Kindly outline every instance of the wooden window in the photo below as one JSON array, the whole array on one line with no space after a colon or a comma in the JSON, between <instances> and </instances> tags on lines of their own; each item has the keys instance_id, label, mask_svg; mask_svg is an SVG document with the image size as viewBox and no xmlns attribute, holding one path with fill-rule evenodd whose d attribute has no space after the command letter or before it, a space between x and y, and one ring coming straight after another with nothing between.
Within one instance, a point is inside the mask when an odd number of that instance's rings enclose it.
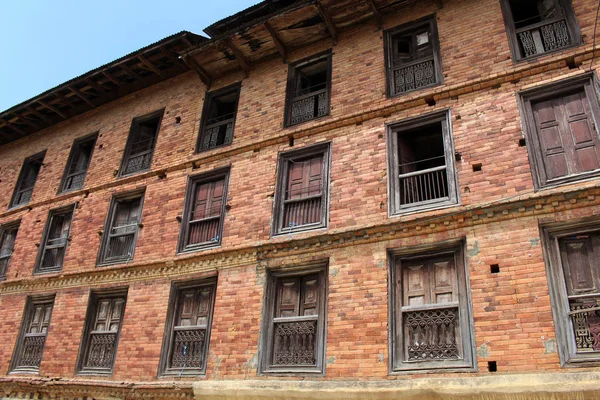
<instances>
[{"instance_id":1,"label":"wooden window","mask_svg":"<svg viewBox=\"0 0 600 400\"><path fill-rule=\"evenodd\" d=\"M21 221L17 221L9 224L3 225L0 230L0 280L5 279L8 265L12 255L18 230L20 222Z\"/></svg>"},{"instance_id":2,"label":"wooden window","mask_svg":"<svg viewBox=\"0 0 600 400\"><path fill-rule=\"evenodd\" d=\"M216 279L212 279L199 282L175 283L172 289L167 325L161 358L160 375L195 375L204 374L206 369L206 357L208 353L216 287Z\"/></svg>"},{"instance_id":3,"label":"wooden window","mask_svg":"<svg viewBox=\"0 0 600 400\"><path fill-rule=\"evenodd\" d=\"M207 93L205 98L202 117L202 121L197 148L198 152L214 148L232 143L236 116L241 86L239 83L216 91Z\"/></svg>"},{"instance_id":4,"label":"wooden window","mask_svg":"<svg viewBox=\"0 0 600 400\"><path fill-rule=\"evenodd\" d=\"M127 289L121 289L109 292L91 293L83 340L77 364L77 372L81 374L112 374L117 351L117 347L126 303Z\"/></svg>"},{"instance_id":5,"label":"wooden window","mask_svg":"<svg viewBox=\"0 0 600 400\"><path fill-rule=\"evenodd\" d=\"M411 370L428 370L440 368L463 369L473 369L474 352L470 303L467 295L464 258L462 249L463 244L425 250L416 249L417 253L411 254L405 249L400 253L392 253L392 276L389 282L394 282L392 323L393 335L390 352L392 356L392 372Z\"/></svg>"},{"instance_id":6,"label":"wooden window","mask_svg":"<svg viewBox=\"0 0 600 400\"><path fill-rule=\"evenodd\" d=\"M83 188L84 183L90 161L97 138L97 134L94 135L75 140L72 147L64 174L59 192L66 192Z\"/></svg>"},{"instance_id":7,"label":"wooden window","mask_svg":"<svg viewBox=\"0 0 600 400\"><path fill-rule=\"evenodd\" d=\"M299 271L276 271L269 273L265 301L263 336L263 352L261 358L261 373L324 373L325 336L327 272L325 265Z\"/></svg>"},{"instance_id":8,"label":"wooden window","mask_svg":"<svg viewBox=\"0 0 600 400\"><path fill-rule=\"evenodd\" d=\"M390 215L397 215L407 211L411 211L442 207L448 205L456 204L458 200L453 146L450 128L450 120L448 111L443 111L388 126L388 149L389 193L390 197L389 206Z\"/></svg>"},{"instance_id":9,"label":"wooden window","mask_svg":"<svg viewBox=\"0 0 600 400\"><path fill-rule=\"evenodd\" d=\"M385 32L385 45L387 64L387 89L388 97L399 95L411 91L433 86L442 83L441 61L439 53L439 45L435 17L431 16L409 24L400 26Z\"/></svg>"},{"instance_id":10,"label":"wooden window","mask_svg":"<svg viewBox=\"0 0 600 400\"><path fill-rule=\"evenodd\" d=\"M20 332L11 363L11 372L38 372L42 358L46 339L48 332L54 301L54 296L35 297L28 298L26 305L25 312Z\"/></svg>"},{"instance_id":11,"label":"wooden window","mask_svg":"<svg viewBox=\"0 0 600 400\"><path fill-rule=\"evenodd\" d=\"M228 168L201 175L192 177L189 180L180 236L179 252L193 251L209 247L219 246L222 241L223 224L227 199L227 188L229 173Z\"/></svg>"},{"instance_id":12,"label":"wooden window","mask_svg":"<svg viewBox=\"0 0 600 400\"><path fill-rule=\"evenodd\" d=\"M132 123L119 175L123 176L150 169L154 149L164 110L161 110L142 117L135 118Z\"/></svg>"},{"instance_id":13,"label":"wooden window","mask_svg":"<svg viewBox=\"0 0 600 400\"><path fill-rule=\"evenodd\" d=\"M535 0L531 1L515 0L501 0L503 14L511 48L512 56L515 61L532 58L576 45L581 44L581 35L572 9L570 0Z\"/></svg>"},{"instance_id":14,"label":"wooden window","mask_svg":"<svg viewBox=\"0 0 600 400\"><path fill-rule=\"evenodd\" d=\"M331 77L331 50L324 54L320 54L289 65L288 74L285 126L290 126L325 116L330 114Z\"/></svg>"},{"instance_id":15,"label":"wooden window","mask_svg":"<svg viewBox=\"0 0 600 400\"><path fill-rule=\"evenodd\" d=\"M74 211L74 206L70 206L59 210L54 210L50 212L40 248L34 272L39 273L55 272L62 270L63 262L68 243L71 224Z\"/></svg>"},{"instance_id":16,"label":"wooden window","mask_svg":"<svg viewBox=\"0 0 600 400\"><path fill-rule=\"evenodd\" d=\"M126 262L133 260L138 231L141 225L141 216L143 201L143 194L137 193L117 196L112 199L106 224L103 232L98 264L103 265Z\"/></svg>"},{"instance_id":17,"label":"wooden window","mask_svg":"<svg viewBox=\"0 0 600 400\"><path fill-rule=\"evenodd\" d=\"M42 152L26 158L21 169L17 183L10 205L10 207L15 207L27 204L31 199L34 187L45 156L46 151Z\"/></svg>"},{"instance_id":18,"label":"wooden window","mask_svg":"<svg viewBox=\"0 0 600 400\"><path fill-rule=\"evenodd\" d=\"M600 117L600 110L596 93L592 81L592 75L586 75L541 88L526 91L521 93L524 114L522 115L535 184L537 188L545 187L587 178L600 174L600 139L596 125L596 118Z\"/></svg>"},{"instance_id":19,"label":"wooden window","mask_svg":"<svg viewBox=\"0 0 600 400\"><path fill-rule=\"evenodd\" d=\"M281 154L279 155L278 175L273 222L273 234L279 234L327 227L329 176L329 153L330 145L328 143Z\"/></svg>"}]
</instances>

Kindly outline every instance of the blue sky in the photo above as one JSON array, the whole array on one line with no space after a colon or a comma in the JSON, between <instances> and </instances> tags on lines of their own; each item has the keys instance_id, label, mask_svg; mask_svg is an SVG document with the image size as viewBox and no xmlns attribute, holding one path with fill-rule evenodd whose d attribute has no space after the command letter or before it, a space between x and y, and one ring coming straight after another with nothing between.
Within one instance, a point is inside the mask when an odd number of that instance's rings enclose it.
<instances>
[{"instance_id":1,"label":"blue sky","mask_svg":"<svg viewBox=\"0 0 600 400\"><path fill-rule=\"evenodd\" d=\"M179 31L186 30L200 34L206 26L259 2L259 0L135 0L104 0L100 1L80 0L0 0L0 13L2 20L0 27L0 111L5 110L40 93L72 78Z\"/></svg>"}]
</instances>

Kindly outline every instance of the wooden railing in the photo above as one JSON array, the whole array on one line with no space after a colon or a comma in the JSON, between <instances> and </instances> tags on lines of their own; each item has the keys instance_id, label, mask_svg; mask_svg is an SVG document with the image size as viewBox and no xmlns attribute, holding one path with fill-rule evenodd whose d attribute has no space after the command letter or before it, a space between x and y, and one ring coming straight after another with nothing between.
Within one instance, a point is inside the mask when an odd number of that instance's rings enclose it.
<instances>
[{"instance_id":1,"label":"wooden railing","mask_svg":"<svg viewBox=\"0 0 600 400\"><path fill-rule=\"evenodd\" d=\"M547 20L542 22L530 25L523 28L516 29L516 35L520 45L523 58L538 54L544 53L565 47L571 44L572 40L569 34L567 22L563 17L559 19Z\"/></svg>"},{"instance_id":2,"label":"wooden railing","mask_svg":"<svg viewBox=\"0 0 600 400\"><path fill-rule=\"evenodd\" d=\"M130 258L133 253L134 241L138 226L137 222L132 224L112 228L108 240L108 248L106 254L106 260L126 258Z\"/></svg>"},{"instance_id":3,"label":"wooden railing","mask_svg":"<svg viewBox=\"0 0 600 400\"><path fill-rule=\"evenodd\" d=\"M234 120L235 115L232 113L223 116L219 118L215 118L207 122L202 138L202 142L199 150L204 150L213 148L219 145L231 144L233 138Z\"/></svg>"},{"instance_id":4,"label":"wooden railing","mask_svg":"<svg viewBox=\"0 0 600 400\"><path fill-rule=\"evenodd\" d=\"M137 154L130 155L126 163L123 174L127 174L142 170L148 169L150 166L152 155L152 149L146 150Z\"/></svg>"},{"instance_id":5,"label":"wooden railing","mask_svg":"<svg viewBox=\"0 0 600 400\"><path fill-rule=\"evenodd\" d=\"M92 332L91 334L88 352L84 368L91 368L108 369L112 368L116 345L117 332Z\"/></svg>"},{"instance_id":6,"label":"wooden railing","mask_svg":"<svg viewBox=\"0 0 600 400\"><path fill-rule=\"evenodd\" d=\"M408 173L400 174L400 200L402 205L419 203L446 198L448 197L448 187L446 165Z\"/></svg>"},{"instance_id":7,"label":"wooden railing","mask_svg":"<svg viewBox=\"0 0 600 400\"><path fill-rule=\"evenodd\" d=\"M217 242L219 239L220 215L216 215L192 221L189 222L188 245L195 245L210 242Z\"/></svg>"},{"instance_id":8,"label":"wooden railing","mask_svg":"<svg viewBox=\"0 0 600 400\"><path fill-rule=\"evenodd\" d=\"M206 327L175 327L173 348L170 368L203 368L204 359L203 361L206 332Z\"/></svg>"},{"instance_id":9,"label":"wooden railing","mask_svg":"<svg viewBox=\"0 0 600 400\"><path fill-rule=\"evenodd\" d=\"M16 364L17 367L39 367L41 362L46 336L45 332L38 334L27 334L24 340L20 356Z\"/></svg>"},{"instance_id":10,"label":"wooden railing","mask_svg":"<svg viewBox=\"0 0 600 400\"><path fill-rule=\"evenodd\" d=\"M290 111L290 115L289 124L292 125L311 120L329 114L329 108L328 93L327 88L296 96L291 100Z\"/></svg>"},{"instance_id":11,"label":"wooden railing","mask_svg":"<svg viewBox=\"0 0 600 400\"><path fill-rule=\"evenodd\" d=\"M321 208L322 194L300 198L284 200L283 228L286 229L295 227L319 222L321 218Z\"/></svg>"},{"instance_id":12,"label":"wooden railing","mask_svg":"<svg viewBox=\"0 0 600 400\"><path fill-rule=\"evenodd\" d=\"M317 316L312 316L308 317L300 317L274 318L273 360L271 365L278 366L283 366L314 365L316 356L315 352L316 346Z\"/></svg>"},{"instance_id":13,"label":"wooden railing","mask_svg":"<svg viewBox=\"0 0 600 400\"><path fill-rule=\"evenodd\" d=\"M410 63L406 63L392 66L389 76L393 81L393 93L396 94L418 89L431 85L436 83L435 65L433 57L426 59L421 59Z\"/></svg>"},{"instance_id":14,"label":"wooden railing","mask_svg":"<svg viewBox=\"0 0 600 400\"><path fill-rule=\"evenodd\" d=\"M68 191L66 190L70 190L77 189L83 187L83 185L86 173L85 171L81 172L80 172L68 175L65 180L64 186L63 190Z\"/></svg>"}]
</instances>

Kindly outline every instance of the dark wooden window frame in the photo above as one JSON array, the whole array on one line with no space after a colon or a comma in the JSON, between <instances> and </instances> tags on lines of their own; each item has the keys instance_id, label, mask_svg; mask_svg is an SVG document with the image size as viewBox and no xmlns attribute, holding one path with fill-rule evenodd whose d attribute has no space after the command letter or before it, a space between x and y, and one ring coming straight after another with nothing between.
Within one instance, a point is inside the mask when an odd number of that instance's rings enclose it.
<instances>
[{"instance_id":1,"label":"dark wooden window frame","mask_svg":"<svg viewBox=\"0 0 600 400\"><path fill-rule=\"evenodd\" d=\"M513 62L516 63L537 58L543 56L561 51L581 45L583 43L580 30L570 0L558 0L560 3L565 13L565 18L567 22L567 27L573 40L572 44L553 50L526 57L522 57L521 54L511 10L508 0L498 0L500 1L510 49Z\"/></svg>"},{"instance_id":2,"label":"dark wooden window frame","mask_svg":"<svg viewBox=\"0 0 600 400\"><path fill-rule=\"evenodd\" d=\"M468 261L464 250L467 242L463 239L397 249L388 250L389 277L388 282L389 300L389 335L388 340L389 350L389 371L390 375L419 372L477 372L473 314L469 281ZM399 311L402 303L401 294L398 286L401 282L398 261L427 258L454 253L458 287L460 328L462 342L463 358L457 360L435 361L403 361L400 354L402 347L402 333L399 327L401 320Z\"/></svg>"},{"instance_id":3,"label":"dark wooden window frame","mask_svg":"<svg viewBox=\"0 0 600 400\"><path fill-rule=\"evenodd\" d=\"M222 241L227 204L228 188L230 172L230 167L225 167L217 170L188 177L188 181L180 230L178 245L178 253L186 253L221 246ZM194 245L186 245L189 232L189 225L194 199L196 187L201 184L221 179L224 178L224 189L223 187L224 199L221 211L221 220L219 224L219 230L220 234L218 240L214 242L203 243Z\"/></svg>"},{"instance_id":4,"label":"dark wooden window frame","mask_svg":"<svg viewBox=\"0 0 600 400\"><path fill-rule=\"evenodd\" d=\"M331 142L325 142L295 150L279 153L278 159L276 188L274 200L273 214L271 231L273 236L324 228L328 227L329 211L330 171L331 161ZM317 223L309 224L292 227L283 227L284 214L284 205L285 193L287 185L289 164L295 160L312 156L322 154L323 160L323 173L321 201L321 220Z\"/></svg>"},{"instance_id":5,"label":"dark wooden window frame","mask_svg":"<svg viewBox=\"0 0 600 400\"><path fill-rule=\"evenodd\" d=\"M284 120L284 128L294 126L329 116L331 111L331 95L332 61L332 49L328 50L289 64L288 71ZM311 119L295 123L291 123L292 112L291 111L295 87L295 83L298 69L323 60L325 60L327 64L327 80L325 92L327 95L327 112L321 116L315 117ZM314 91L309 94L314 96Z\"/></svg>"},{"instance_id":6,"label":"dark wooden window frame","mask_svg":"<svg viewBox=\"0 0 600 400\"><path fill-rule=\"evenodd\" d=\"M126 308L128 292L128 287L117 288L106 290L91 290L89 296L84 328L75 370L76 375L112 375L118 352L118 346ZM118 331L116 335L113 361L110 369L88 368L83 368L88 354L92 329L92 325L94 324L98 305L100 301L107 298L123 298L124 302Z\"/></svg>"},{"instance_id":7,"label":"dark wooden window frame","mask_svg":"<svg viewBox=\"0 0 600 400\"><path fill-rule=\"evenodd\" d=\"M385 31L384 34L384 45L386 65L385 71L386 73L386 93L388 98L392 98L416 91L441 85L443 84L443 76L438 33L436 19L436 15L430 15ZM394 83L392 71L392 52L391 47L393 43L393 37L403 33L409 33L418 29L428 24L432 44L435 79L434 83L413 89L396 93L394 89ZM408 64L418 63L415 61Z\"/></svg>"},{"instance_id":8,"label":"dark wooden window frame","mask_svg":"<svg viewBox=\"0 0 600 400\"><path fill-rule=\"evenodd\" d=\"M15 235L15 245L16 243L16 238L18 235L18 228L19 230L21 220L11 222L7 223L0 226L0 245L5 232L5 231L10 230L17 229L17 235ZM8 261L7 261L3 271L0 265L0 281L5 280L7 271L10 264L10 260L12 259L12 251L11 255L7 257ZM14 245L13 247L13 253L14 251Z\"/></svg>"},{"instance_id":9,"label":"dark wooden window frame","mask_svg":"<svg viewBox=\"0 0 600 400\"><path fill-rule=\"evenodd\" d=\"M241 82L239 82L220 89L206 93L203 108L197 144L196 145L196 153L207 151L226 146L231 145L235 132L235 127L237 112L239 105L239 98L241 91ZM238 97L236 101L235 111L233 117L225 121L221 121L210 126L207 125L207 121L212 101L216 98L236 91ZM216 145L202 150L202 144L205 138L206 130L213 126L220 125L227 121L232 124L232 128L231 139L227 142L221 145Z\"/></svg>"},{"instance_id":10,"label":"dark wooden window frame","mask_svg":"<svg viewBox=\"0 0 600 400\"><path fill-rule=\"evenodd\" d=\"M97 259L97 266L104 266L122 263L126 263L133 260L138 238L139 230L142 226L142 216L145 194L145 188L143 189L139 189L129 192L113 195L110 202L109 209L104 227L102 233L100 246ZM132 251L131 256L126 259L121 258L107 261L108 242L110 235L110 231L113 225L117 204L122 201L128 201L136 198L140 198L140 206L138 222L138 226L134 234Z\"/></svg>"},{"instance_id":11,"label":"dark wooden window frame","mask_svg":"<svg viewBox=\"0 0 600 400\"><path fill-rule=\"evenodd\" d=\"M17 196L18 198L19 193L26 191L20 188L22 182L25 178L26 172L26 168L29 168L32 163L36 163L40 165L40 170L41 170L46 153L46 150L45 150L28 157L24 161L22 165L16 185L10 202L9 209L18 207L23 206L29 203L30 201L20 203L16 204ZM31 189L32 193L39 177L39 169L35 180Z\"/></svg>"},{"instance_id":12,"label":"dark wooden window frame","mask_svg":"<svg viewBox=\"0 0 600 400\"><path fill-rule=\"evenodd\" d=\"M124 153L122 159L118 174L118 177L130 176L139 173L150 170L152 162L153 155L160 130L165 109L164 108L133 119L130 128ZM158 117L157 125L152 147L149 151L150 161L147 168L137 170L129 173L125 173L125 169L128 161L131 155L131 148L133 144L134 135L134 131L140 123L156 118Z\"/></svg>"},{"instance_id":13,"label":"dark wooden window frame","mask_svg":"<svg viewBox=\"0 0 600 400\"><path fill-rule=\"evenodd\" d=\"M325 375L326 336L327 330L328 276L328 260L323 260L299 266L276 268L266 271L266 277L263 304L263 315L262 319L259 375L305 376ZM269 361L273 355L273 346L272 339L274 335L273 325L278 287L277 283L279 279L289 277L300 277L319 274L322 284L319 288L319 312L317 321L318 333L316 348L316 365L312 367L307 366L289 367L273 367Z\"/></svg>"},{"instance_id":14,"label":"dark wooden window frame","mask_svg":"<svg viewBox=\"0 0 600 400\"><path fill-rule=\"evenodd\" d=\"M387 126L387 149L388 189L388 215L392 217L412 212L418 212L430 209L437 209L456 205L460 203L460 199L458 191L458 174L455 162L455 153L452 135L451 113L448 109L386 125ZM448 197L405 205L401 204L400 195L398 142L398 134L417 128L433 125L438 123L441 125L443 137L448 190Z\"/></svg>"},{"instance_id":15,"label":"dark wooden window frame","mask_svg":"<svg viewBox=\"0 0 600 400\"><path fill-rule=\"evenodd\" d=\"M65 169L61 181L59 188L58 194L65 193L82 189L85 182L85 178L94 152L95 144L99 134L100 133L96 132L95 133L76 139L73 143ZM81 147L87 143L91 143L92 149L89 156L88 163L86 170L82 173L80 172L76 174L68 174L71 168L71 164L74 162L76 154L81 151ZM65 187L69 178L74 175L78 175L83 174L83 181L82 186L78 188L74 188L66 189Z\"/></svg>"},{"instance_id":16,"label":"dark wooden window frame","mask_svg":"<svg viewBox=\"0 0 600 400\"><path fill-rule=\"evenodd\" d=\"M169 304L166 321L159 367L158 376L203 376L206 372L207 357L209 353L210 337L214 312L214 305L216 296L217 282L217 276L191 281L182 281L172 282L169 300ZM198 288L204 286L213 286L212 296L209 316L207 324L203 357L204 365L200 368L169 368L169 361L172 355L174 326L179 306L179 295L181 291L188 289Z\"/></svg>"},{"instance_id":17,"label":"dark wooden window frame","mask_svg":"<svg viewBox=\"0 0 600 400\"><path fill-rule=\"evenodd\" d=\"M577 354L572 322L569 315L570 309L569 302L559 246L559 240L565 237L600 231L600 218L594 217L576 221L542 224L540 228L540 233L547 274L552 310L557 341L559 358L562 367L585 367L598 366L600 362L600 351L588 354L583 353Z\"/></svg>"},{"instance_id":18,"label":"dark wooden window frame","mask_svg":"<svg viewBox=\"0 0 600 400\"><path fill-rule=\"evenodd\" d=\"M33 316L35 306L45 304L50 304L54 305L55 294L50 295L36 296L28 297L26 303L18 339L12 357L9 371L12 373L26 373L37 374L39 371L39 367L29 366L20 367L18 364L22 356L23 348L29 325ZM45 347L45 343L50 332L50 324L46 333L33 336L45 336L44 343L42 347L42 358L43 356L43 348ZM49 319L51 323L51 314Z\"/></svg>"},{"instance_id":19,"label":"dark wooden window frame","mask_svg":"<svg viewBox=\"0 0 600 400\"><path fill-rule=\"evenodd\" d=\"M70 234L74 213L76 207L75 203L71 205L52 210L49 212L39 249L34 269L34 274L41 274L57 272L61 271L64 261L64 257L66 257L66 253L70 243ZM47 242L52 221L54 216L63 214L70 214L70 219L68 232L64 248L65 248L63 258L60 267L45 269L41 270L43 256L47 246Z\"/></svg>"},{"instance_id":20,"label":"dark wooden window frame","mask_svg":"<svg viewBox=\"0 0 600 400\"><path fill-rule=\"evenodd\" d=\"M595 177L600 175L600 169L566 176L550 180L545 180L542 163L543 157L532 108L532 102L559 97L577 89L583 89L590 104L596 135L599 131L600 107L596 86L598 79L594 73L588 73L556 82L551 84L533 88L519 92L517 97L521 114L521 122L526 140L535 190L554 187L568 183Z\"/></svg>"}]
</instances>

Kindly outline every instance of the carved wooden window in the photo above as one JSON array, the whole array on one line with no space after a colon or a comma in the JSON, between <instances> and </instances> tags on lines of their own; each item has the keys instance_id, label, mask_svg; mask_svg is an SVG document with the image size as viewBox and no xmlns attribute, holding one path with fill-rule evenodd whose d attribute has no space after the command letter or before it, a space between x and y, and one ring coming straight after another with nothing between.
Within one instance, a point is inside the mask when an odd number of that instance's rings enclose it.
<instances>
[{"instance_id":1,"label":"carved wooden window","mask_svg":"<svg viewBox=\"0 0 600 400\"><path fill-rule=\"evenodd\" d=\"M269 274L268 286L266 294L263 334L263 352L261 360L262 364L261 371L265 373L324 373L325 321L327 277L325 266L308 270L291 272L274 272Z\"/></svg>"},{"instance_id":2,"label":"carved wooden window","mask_svg":"<svg viewBox=\"0 0 600 400\"><path fill-rule=\"evenodd\" d=\"M127 290L116 291L103 293L91 293L85 332L78 361L78 373L87 374L108 374L112 373L117 350L118 341L124 312L127 294Z\"/></svg>"},{"instance_id":3,"label":"carved wooden window","mask_svg":"<svg viewBox=\"0 0 600 400\"><path fill-rule=\"evenodd\" d=\"M442 82L441 64L439 52L439 44L436 25L434 16L392 29L385 32L385 43L387 66L388 96L390 97L439 84Z\"/></svg>"},{"instance_id":4,"label":"carved wooden window","mask_svg":"<svg viewBox=\"0 0 600 400\"><path fill-rule=\"evenodd\" d=\"M5 279L8 265L12 255L14 248L16 238L19 227L20 221L7 224L2 226L0 230L0 280Z\"/></svg>"},{"instance_id":5,"label":"carved wooden window","mask_svg":"<svg viewBox=\"0 0 600 400\"><path fill-rule=\"evenodd\" d=\"M213 311L216 286L216 281L212 279L198 283L175 283L171 295L171 302L167 319L168 325L161 360L161 375L196 375L205 373Z\"/></svg>"},{"instance_id":6,"label":"carved wooden window","mask_svg":"<svg viewBox=\"0 0 600 400\"><path fill-rule=\"evenodd\" d=\"M596 120L600 115L600 110L591 75L576 78L539 89L530 90L520 94L524 104L523 124L526 130L528 149L532 163L532 169L535 183L537 188L583 179L600 174L600 138L596 125Z\"/></svg>"},{"instance_id":7,"label":"carved wooden window","mask_svg":"<svg viewBox=\"0 0 600 400\"><path fill-rule=\"evenodd\" d=\"M474 359L469 302L467 297L464 258L461 246L445 249L433 249L424 253L410 255L405 252L394 256L394 262L392 270L392 282L395 282L393 324L394 335L391 350L393 371L414 370L426 370L440 368L472 368Z\"/></svg>"},{"instance_id":8,"label":"carved wooden window","mask_svg":"<svg viewBox=\"0 0 600 400\"><path fill-rule=\"evenodd\" d=\"M273 223L273 234L280 234L326 227L327 223L329 176L329 144L324 144L281 154L279 158L278 174Z\"/></svg>"},{"instance_id":9,"label":"carved wooden window","mask_svg":"<svg viewBox=\"0 0 600 400\"><path fill-rule=\"evenodd\" d=\"M38 257L34 271L36 273L56 272L62 270L63 262L69 238L71 224L75 206L71 206L66 209L54 210L50 212L40 248Z\"/></svg>"},{"instance_id":10,"label":"carved wooden window","mask_svg":"<svg viewBox=\"0 0 600 400\"><path fill-rule=\"evenodd\" d=\"M198 250L203 248L219 246L222 241L223 224L227 199L227 189L229 169L217 171L207 174L191 177L189 181L180 236L179 251L181 252Z\"/></svg>"},{"instance_id":11,"label":"carved wooden window","mask_svg":"<svg viewBox=\"0 0 600 400\"><path fill-rule=\"evenodd\" d=\"M287 95L286 107L285 126L290 126L325 116L330 114L331 77L331 53L329 50L326 54L322 54L305 59L290 65L288 72Z\"/></svg>"},{"instance_id":12,"label":"carved wooden window","mask_svg":"<svg viewBox=\"0 0 600 400\"><path fill-rule=\"evenodd\" d=\"M236 116L240 92L241 84L236 84L216 91L207 93L205 98L203 110L202 121L197 149L198 152L214 148L232 143Z\"/></svg>"},{"instance_id":13,"label":"carved wooden window","mask_svg":"<svg viewBox=\"0 0 600 400\"><path fill-rule=\"evenodd\" d=\"M10 207L15 207L27 204L31 199L35 184L45 156L45 151L42 152L27 158L26 158L21 169L17 183L10 205Z\"/></svg>"},{"instance_id":14,"label":"carved wooden window","mask_svg":"<svg viewBox=\"0 0 600 400\"><path fill-rule=\"evenodd\" d=\"M581 36L576 19L573 12L570 0L535 0L531 1L515 0L501 0L505 22L508 32L510 46L514 60L528 59L576 45L581 44Z\"/></svg>"},{"instance_id":15,"label":"carved wooden window","mask_svg":"<svg viewBox=\"0 0 600 400\"><path fill-rule=\"evenodd\" d=\"M74 141L63 177L60 192L66 192L83 188L84 183L90 161L97 138L97 134L80 139Z\"/></svg>"},{"instance_id":16,"label":"carved wooden window","mask_svg":"<svg viewBox=\"0 0 600 400\"><path fill-rule=\"evenodd\" d=\"M154 149L164 110L161 110L142 117L135 118L132 123L119 175L123 176L150 169Z\"/></svg>"},{"instance_id":17,"label":"carved wooden window","mask_svg":"<svg viewBox=\"0 0 600 400\"><path fill-rule=\"evenodd\" d=\"M143 201L143 194L137 193L123 196L119 196L112 199L106 225L102 235L102 242L100 250L98 263L103 265L129 261L133 260L134 252L137 239L138 231L141 225L141 216Z\"/></svg>"},{"instance_id":18,"label":"carved wooden window","mask_svg":"<svg viewBox=\"0 0 600 400\"><path fill-rule=\"evenodd\" d=\"M388 126L388 169L390 173L389 185L390 201L390 215L395 215L408 211L435 208L458 203L453 144L450 129L449 113L445 111L414 119Z\"/></svg>"},{"instance_id":19,"label":"carved wooden window","mask_svg":"<svg viewBox=\"0 0 600 400\"><path fill-rule=\"evenodd\" d=\"M54 301L54 296L45 296L41 297L28 298L22 325L18 341L13 356L11 367L11 372L38 372L42 358L46 339L48 332Z\"/></svg>"}]
</instances>

